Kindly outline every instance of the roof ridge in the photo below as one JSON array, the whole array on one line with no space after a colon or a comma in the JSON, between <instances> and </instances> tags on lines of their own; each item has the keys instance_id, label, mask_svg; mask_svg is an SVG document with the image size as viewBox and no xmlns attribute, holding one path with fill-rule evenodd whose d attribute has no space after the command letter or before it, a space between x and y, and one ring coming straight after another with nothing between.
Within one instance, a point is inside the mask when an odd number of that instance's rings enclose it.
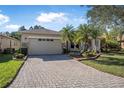
<instances>
[{"instance_id":1,"label":"roof ridge","mask_svg":"<svg viewBox=\"0 0 124 93\"><path fill-rule=\"evenodd\" d=\"M48 29L44 28L46 29L40 29L28 30L20 31L23 33L32 33L45 34L60 34L60 32L58 31L56 31Z\"/></svg>"},{"instance_id":2,"label":"roof ridge","mask_svg":"<svg viewBox=\"0 0 124 93\"><path fill-rule=\"evenodd\" d=\"M49 31L58 32L58 31L53 30L45 28L39 28L41 29L37 29L27 30L25 30L21 32L32 31L43 30Z\"/></svg>"}]
</instances>

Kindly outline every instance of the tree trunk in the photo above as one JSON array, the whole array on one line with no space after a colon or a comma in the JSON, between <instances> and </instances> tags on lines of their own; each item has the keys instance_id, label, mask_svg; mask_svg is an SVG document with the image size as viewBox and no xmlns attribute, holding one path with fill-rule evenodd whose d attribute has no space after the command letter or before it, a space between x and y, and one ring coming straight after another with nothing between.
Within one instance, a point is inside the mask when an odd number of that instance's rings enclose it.
<instances>
[{"instance_id":1,"label":"tree trunk","mask_svg":"<svg viewBox=\"0 0 124 93\"><path fill-rule=\"evenodd\" d=\"M122 41L121 43L122 39L122 34L120 34L120 48L121 50L121 45Z\"/></svg>"},{"instance_id":2,"label":"tree trunk","mask_svg":"<svg viewBox=\"0 0 124 93\"><path fill-rule=\"evenodd\" d=\"M68 53L68 41L66 41L66 47Z\"/></svg>"},{"instance_id":3,"label":"tree trunk","mask_svg":"<svg viewBox=\"0 0 124 93\"><path fill-rule=\"evenodd\" d=\"M96 39L92 39L91 42L92 51L93 50L97 51L96 50Z\"/></svg>"},{"instance_id":4,"label":"tree trunk","mask_svg":"<svg viewBox=\"0 0 124 93\"><path fill-rule=\"evenodd\" d=\"M84 52L88 50L87 49L88 46L86 41L84 44Z\"/></svg>"},{"instance_id":5,"label":"tree trunk","mask_svg":"<svg viewBox=\"0 0 124 93\"><path fill-rule=\"evenodd\" d=\"M108 48L107 50L108 46L106 43L105 46L106 50L105 48L106 52L108 52Z\"/></svg>"}]
</instances>

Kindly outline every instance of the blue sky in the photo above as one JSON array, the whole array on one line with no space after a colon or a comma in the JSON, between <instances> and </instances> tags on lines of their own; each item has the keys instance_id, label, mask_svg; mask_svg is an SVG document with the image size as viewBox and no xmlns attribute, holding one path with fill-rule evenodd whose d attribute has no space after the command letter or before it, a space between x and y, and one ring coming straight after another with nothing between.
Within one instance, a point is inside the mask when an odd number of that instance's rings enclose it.
<instances>
[{"instance_id":1,"label":"blue sky","mask_svg":"<svg viewBox=\"0 0 124 93\"><path fill-rule=\"evenodd\" d=\"M89 8L85 6L83 7L75 5L60 5L56 6L52 5L47 6L45 5L27 5L28 6L24 5L19 6L11 5L12 6L5 5L7 6L3 5L3 7L1 4L0 9L0 32L10 31L9 32L15 31L19 28L18 27L23 25L27 28L31 27L29 26L40 25L46 28L58 31L64 26L67 24L71 24L75 26L76 27L80 24L87 23L86 14L89 9Z\"/></svg>"}]
</instances>

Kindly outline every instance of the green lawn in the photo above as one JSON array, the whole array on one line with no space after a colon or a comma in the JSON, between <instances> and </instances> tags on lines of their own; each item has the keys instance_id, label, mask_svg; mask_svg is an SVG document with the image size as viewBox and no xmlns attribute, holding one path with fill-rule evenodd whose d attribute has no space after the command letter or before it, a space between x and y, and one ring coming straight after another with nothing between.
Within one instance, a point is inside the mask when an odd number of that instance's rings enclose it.
<instances>
[{"instance_id":1,"label":"green lawn","mask_svg":"<svg viewBox=\"0 0 124 93\"><path fill-rule=\"evenodd\" d=\"M99 59L92 61L94 60L88 60L81 62L96 69L104 72L111 73L111 74L119 76L124 77L124 54L118 54L112 53L114 54L110 53L112 54L102 54L101 57L97 58Z\"/></svg>"},{"instance_id":2,"label":"green lawn","mask_svg":"<svg viewBox=\"0 0 124 93\"><path fill-rule=\"evenodd\" d=\"M9 83L10 83L12 79L13 79L21 65L22 65L23 61L19 60L12 60L12 55L4 55L0 54L0 87L4 87L5 86Z\"/></svg>"}]
</instances>

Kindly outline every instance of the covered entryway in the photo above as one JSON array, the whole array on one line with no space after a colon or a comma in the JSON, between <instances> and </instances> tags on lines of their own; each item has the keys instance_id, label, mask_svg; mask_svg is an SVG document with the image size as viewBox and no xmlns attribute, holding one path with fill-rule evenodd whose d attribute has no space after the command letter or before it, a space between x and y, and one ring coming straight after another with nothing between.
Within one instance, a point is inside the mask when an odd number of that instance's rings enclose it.
<instances>
[{"instance_id":1,"label":"covered entryway","mask_svg":"<svg viewBox=\"0 0 124 93\"><path fill-rule=\"evenodd\" d=\"M29 39L28 54L30 55L34 55L49 54L61 54L62 52L62 44L60 39L50 38L31 38Z\"/></svg>"}]
</instances>

